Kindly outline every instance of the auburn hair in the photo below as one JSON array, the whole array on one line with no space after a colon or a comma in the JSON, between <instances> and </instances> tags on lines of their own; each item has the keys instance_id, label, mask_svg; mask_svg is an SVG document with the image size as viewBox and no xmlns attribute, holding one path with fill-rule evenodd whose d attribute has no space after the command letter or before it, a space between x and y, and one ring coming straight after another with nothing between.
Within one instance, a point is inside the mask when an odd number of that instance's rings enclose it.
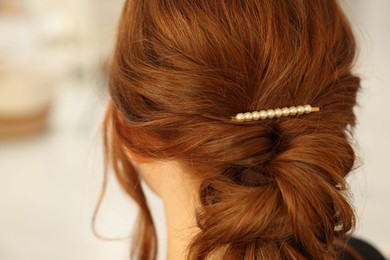
<instances>
[{"instance_id":1,"label":"auburn hair","mask_svg":"<svg viewBox=\"0 0 390 260\"><path fill-rule=\"evenodd\" d=\"M110 101L104 124L105 148L120 184L140 207L136 238L133 247L133 257L140 259L155 259L157 250L156 232L137 173L127 155L126 150L154 159L177 160L187 167L188 173L202 183L199 192L201 206L195 213L200 231L193 239L188 249L188 259L208 259L216 253L224 255L224 259L334 259L338 253L337 242L355 227L355 218L345 178L353 170L355 157L350 141L350 130L355 124L354 106L361 79L352 72L355 61L355 40L349 23L337 0L217 0L127 0L120 20L115 49L110 65L109 78ZM321 107L320 112L302 115L239 123L229 120L230 116L243 112L305 104Z\"/></svg>"}]
</instances>

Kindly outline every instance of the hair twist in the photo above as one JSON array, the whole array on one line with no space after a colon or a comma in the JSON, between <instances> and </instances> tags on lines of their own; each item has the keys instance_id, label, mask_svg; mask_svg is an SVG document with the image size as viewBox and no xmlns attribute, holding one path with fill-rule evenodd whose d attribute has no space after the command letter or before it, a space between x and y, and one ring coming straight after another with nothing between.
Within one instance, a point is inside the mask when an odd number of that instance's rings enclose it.
<instances>
[{"instance_id":1,"label":"hair twist","mask_svg":"<svg viewBox=\"0 0 390 260\"><path fill-rule=\"evenodd\" d=\"M354 227L353 211L346 197L346 183L344 178L352 169L354 162L354 153L344 133L340 129L322 126L312 121L298 119L294 120L280 120L277 133L268 137L274 139L269 142L270 148L260 146L258 150L271 151L275 143L279 144L276 152L270 152L267 159L259 162L257 167L232 165L221 174L204 181L201 190L201 200L203 208L198 213L198 221L202 231L195 240L192 251L194 255L204 255L216 249L227 247L225 258L230 255L244 257L250 247L256 248L256 253L252 254L253 259L261 256L267 259L274 257L281 259L300 255L308 259L317 258L320 254L326 259L330 256L335 257L334 239L340 238Z\"/></svg>"}]
</instances>

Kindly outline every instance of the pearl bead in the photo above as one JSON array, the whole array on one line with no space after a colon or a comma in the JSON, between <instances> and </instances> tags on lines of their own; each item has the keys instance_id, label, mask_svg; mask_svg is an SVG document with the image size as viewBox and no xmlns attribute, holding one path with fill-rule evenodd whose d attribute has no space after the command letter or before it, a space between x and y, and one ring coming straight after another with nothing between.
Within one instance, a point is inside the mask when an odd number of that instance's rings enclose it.
<instances>
[{"instance_id":1,"label":"pearl bead","mask_svg":"<svg viewBox=\"0 0 390 260\"><path fill-rule=\"evenodd\" d=\"M236 120L240 122L241 122L245 120L245 115L242 113L240 113L236 115Z\"/></svg>"},{"instance_id":2,"label":"pearl bead","mask_svg":"<svg viewBox=\"0 0 390 260\"><path fill-rule=\"evenodd\" d=\"M312 107L309 105L305 105L304 108L305 113L307 114L311 112L312 111Z\"/></svg>"},{"instance_id":3,"label":"pearl bead","mask_svg":"<svg viewBox=\"0 0 390 260\"><path fill-rule=\"evenodd\" d=\"M264 120L265 119L269 116L268 115L267 111L263 110L262 109L259 113L260 119Z\"/></svg>"},{"instance_id":4,"label":"pearl bead","mask_svg":"<svg viewBox=\"0 0 390 260\"><path fill-rule=\"evenodd\" d=\"M285 117L289 116L290 112L289 108L285 107L283 108L282 109L282 115Z\"/></svg>"},{"instance_id":5,"label":"pearl bead","mask_svg":"<svg viewBox=\"0 0 390 260\"><path fill-rule=\"evenodd\" d=\"M275 111L273 109L269 109L268 111L267 109L267 117L271 119L274 118L275 114Z\"/></svg>"},{"instance_id":6,"label":"pearl bead","mask_svg":"<svg viewBox=\"0 0 390 260\"><path fill-rule=\"evenodd\" d=\"M258 111L256 111L252 112L253 121L254 120L259 120L260 116L260 115Z\"/></svg>"},{"instance_id":7,"label":"pearl bead","mask_svg":"<svg viewBox=\"0 0 390 260\"><path fill-rule=\"evenodd\" d=\"M281 117L283 112L282 111L280 108L278 108L274 110L275 114L275 117L280 118Z\"/></svg>"},{"instance_id":8,"label":"pearl bead","mask_svg":"<svg viewBox=\"0 0 390 260\"><path fill-rule=\"evenodd\" d=\"M297 108L293 106L292 105L289 109L290 115L294 116L295 115L297 114Z\"/></svg>"},{"instance_id":9,"label":"pearl bead","mask_svg":"<svg viewBox=\"0 0 390 260\"><path fill-rule=\"evenodd\" d=\"M246 112L244 115L245 120L247 121L251 121L253 118L252 113L250 112Z\"/></svg>"},{"instance_id":10,"label":"pearl bead","mask_svg":"<svg viewBox=\"0 0 390 260\"><path fill-rule=\"evenodd\" d=\"M300 115L304 113L305 111L304 107L302 106L297 106L297 114Z\"/></svg>"}]
</instances>

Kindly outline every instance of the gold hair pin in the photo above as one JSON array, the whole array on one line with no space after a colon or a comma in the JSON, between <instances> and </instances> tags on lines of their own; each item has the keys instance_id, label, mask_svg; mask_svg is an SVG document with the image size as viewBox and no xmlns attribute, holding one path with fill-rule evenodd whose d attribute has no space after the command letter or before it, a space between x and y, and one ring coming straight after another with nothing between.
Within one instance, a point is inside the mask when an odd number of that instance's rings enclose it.
<instances>
[{"instance_id":1,"label":"gold hair pin","mask_svg":"<svg viewBox=\"0 0 390 260\"><path fill-rule=\"evenodd\" d=\"M235 116L231 117L231 120L237 122L252 121L268 119L276 118L292 116L306 114L308 114L312 112L316 112L320 111L320 107L311 107L313 106L307 104L303 106L301 105L295 107L295 106L280 108L264 110L251 112L241 113L239 113Z\"/></svg>"}]
</instances>

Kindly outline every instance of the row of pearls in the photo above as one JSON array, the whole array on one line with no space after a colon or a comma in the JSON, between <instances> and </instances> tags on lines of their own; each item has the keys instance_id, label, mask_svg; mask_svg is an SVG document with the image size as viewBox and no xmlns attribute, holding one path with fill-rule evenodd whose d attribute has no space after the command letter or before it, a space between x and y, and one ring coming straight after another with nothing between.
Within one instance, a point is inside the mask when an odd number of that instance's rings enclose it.
<instances>
[{"instance_id":1,"label":"row of pearls","mask_svg":"<svg viewBox=\"0 0 390 260\"><path fill-rule=\"evenodd\" d=\"M312 107L311 105L307 105L303 106L302 105L298 106L292 106L288 108L287 107L281 108L271 109L251 112L241 113L238 114L234 117L232 119L239 122L248 121L269 119L276 118L299 115L306 113L306 114L319 111L319 107Z\"/></svg>"}]
</instances>

